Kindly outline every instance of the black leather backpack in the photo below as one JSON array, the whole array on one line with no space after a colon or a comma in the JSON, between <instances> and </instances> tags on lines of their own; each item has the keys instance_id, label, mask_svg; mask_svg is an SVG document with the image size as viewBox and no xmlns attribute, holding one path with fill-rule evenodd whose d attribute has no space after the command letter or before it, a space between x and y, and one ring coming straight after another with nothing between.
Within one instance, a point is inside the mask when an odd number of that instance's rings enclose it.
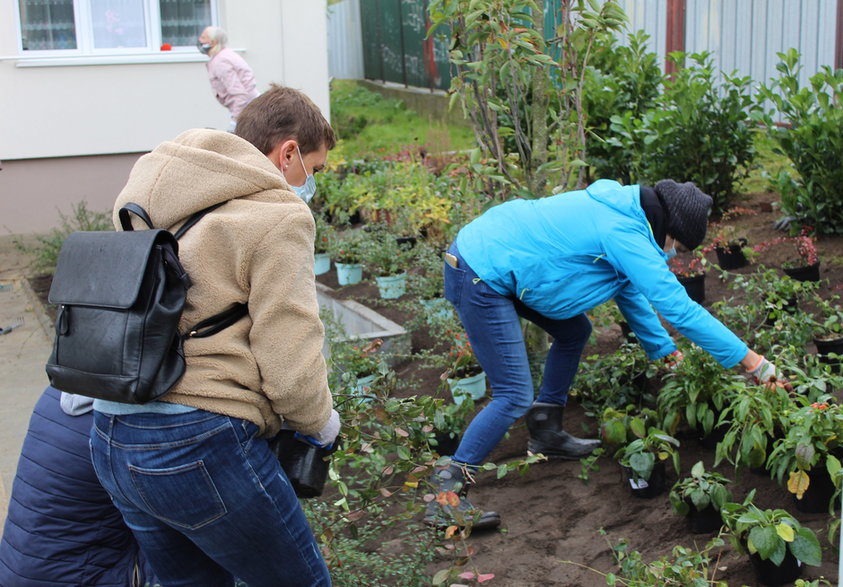
<instances>
[{"instance_id":1,"label":"black leather backpack","mask_svg":"<svg viewBox=\"0 0 843 587\"><path fill-rule=\"evenodd\" d=\"M65 392L118 402L136 404L152 401L170 390L183 376L185 369L183 342L186 338L210 336L233 324L248 313L247 305L238 303L227 310L200 322L183 335L178 332L178 325L191 282L178 257L178 239L206 214L219 207L221 203L197 212L174 234L154 227L146 211L137 204L129 203L118 211L123 231L111 232L80 231L69 235L61 249L48 298L49 302L58 305L53 350L45 368L52 386ZM130 213L137 214L151 229L135 231L131 224Z\"/></svg>"}]
</instances>

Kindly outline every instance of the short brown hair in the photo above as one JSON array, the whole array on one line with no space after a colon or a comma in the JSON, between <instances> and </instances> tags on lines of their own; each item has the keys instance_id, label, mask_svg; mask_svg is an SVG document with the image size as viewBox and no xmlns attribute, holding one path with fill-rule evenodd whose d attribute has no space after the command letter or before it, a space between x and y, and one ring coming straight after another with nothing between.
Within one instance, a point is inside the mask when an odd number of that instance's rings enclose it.
<instances>
[{"instance_id":1,"label":"short brown hair","mask_svg":"<svg viewBox=\"0 0 843 587\"><path fill-rule=\"evenodd\" d=\"M330 150L336 145L336 137L330 125L312 100L301 91L271 83L270 89L251 101L237 118L235 134L251 143L264 154L268 154L279 144L290 139L297 140L302 153L306 154L320 149L323 144Z\"/></svg>"}]
</instances>

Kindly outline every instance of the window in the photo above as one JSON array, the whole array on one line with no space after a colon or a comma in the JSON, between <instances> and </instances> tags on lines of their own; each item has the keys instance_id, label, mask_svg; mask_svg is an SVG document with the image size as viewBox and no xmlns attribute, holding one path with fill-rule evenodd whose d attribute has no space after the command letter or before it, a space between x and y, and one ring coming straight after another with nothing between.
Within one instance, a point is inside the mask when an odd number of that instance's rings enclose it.
<instances>
[{"instance_id":1,"label":"window","mask_svg":"<svg viewBox=\"0 0 843 587\"><path fill-rule=\"evenodd\" d=\"M86 54L132 52L158 52L161 45L168 44L174 48L195 46L196 40L204 27L216 23L214 18L216 0L18 0L22 52L60 51L72 54Z\"/></svg>"}]
</instances>

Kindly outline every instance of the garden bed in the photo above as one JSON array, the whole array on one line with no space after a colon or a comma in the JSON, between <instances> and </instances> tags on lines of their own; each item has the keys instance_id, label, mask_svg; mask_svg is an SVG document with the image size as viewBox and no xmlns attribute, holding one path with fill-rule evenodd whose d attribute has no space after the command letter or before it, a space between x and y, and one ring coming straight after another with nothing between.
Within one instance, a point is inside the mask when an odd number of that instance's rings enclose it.
<instances>
[{"instance_id":1,"label":"garden bed","mask_svg":"<svg viewBox=\"0 0 843 587\"><path fill-rule=\"evenodd\" d=\"M582 468L579 462L552 461L531 466L524 476L513 474L497 480L493 473L481 473L470 495L475 504L500 513L503 519L502 531L473 535L469 540L475 551L469 569L496 575L489 585L556 585L587 587L606 584L603 574L617 571L611 548L623 538L648 561L669 555L676 544L700 550L711 536L690 534L686 520L672 512L666 493L651 500L634 499L623 482L620 466L607 455L597 461L598 469L588 472L588 481L579 480ZM803 578L837 577L837 547L829 545L826 528L830 520L829 515L798 513L787 490L766 476L747 472L731 486L736 501L741 501L752 488L757 490L754 502L760 508L784 508L817 533L823 546L823 567L806 567ZM380 301L375 284L367 279L357 285L338 287L334 270L317 278L321 282L337 289L334 295L366 304L401 325L415 317L407 300ZM772 227L779 215L771 206L775 194L754 194L739 204L757 212L728 221L755 244L782 234ZM398 394L439 394L441 369L425 368L412 360L396 365L399 381L413 381ZM826 295L843 283L842 238L828 238L818 241L817 248L823 260L821 278L828 281L820 291ZM725 546L714 577L736 586L754 584L754 575L748 559ZM526 456L527 434L525 423L520 419L488 459L499 464ZM679 437L683 477L695 462L703 461L707 469L713 469L714 450L703 448L695 437ZM585 355L608 353L616 349L622 336L617 325L600 329ZM595 421L586 416L574 398L566 414L567 427L575 433L596 435ZM706 305L737 294L712 271L706 279ZM428 348L435 342L423 327L412 331L413 352ZM774 268L781 260L771 249L755 261ZM733 272L746 275L759 270L753 263ZM733 479L735 470L726 463L716 469ZM430 575L448 564L445 558L430 565Z\"/></svg>"}]
</instances>

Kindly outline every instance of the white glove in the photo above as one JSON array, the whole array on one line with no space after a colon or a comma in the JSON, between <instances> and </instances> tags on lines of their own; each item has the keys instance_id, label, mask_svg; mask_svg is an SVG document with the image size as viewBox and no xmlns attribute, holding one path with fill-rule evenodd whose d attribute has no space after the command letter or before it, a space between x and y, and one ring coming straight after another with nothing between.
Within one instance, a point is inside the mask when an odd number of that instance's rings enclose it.
<instances>
[{"instance_id":1,"label":"white glove","mask_svg":"<svg viewBox=\"0 0 843 587\"><path fill-rule=\"evenodd\" d=\"M781 372L777 369L775 365L762 356L760 356L757 365L751 369L746 370L747 375L751 377L757 384L767 384L772 382L774 383L783 379Z\"/></svg>"},{"instance_id":2,"label":"white glove","mask_svg":"<svg viewBox=\"0 0 843 587\"><path fill-rule=\"evenodd\" d=\"M331 414L327 422L319 432L310 437L323 447L327 447L333 444L340 431L341 424L339 415L336 410L332 409Z\"/></svg>"}]
</instances>

